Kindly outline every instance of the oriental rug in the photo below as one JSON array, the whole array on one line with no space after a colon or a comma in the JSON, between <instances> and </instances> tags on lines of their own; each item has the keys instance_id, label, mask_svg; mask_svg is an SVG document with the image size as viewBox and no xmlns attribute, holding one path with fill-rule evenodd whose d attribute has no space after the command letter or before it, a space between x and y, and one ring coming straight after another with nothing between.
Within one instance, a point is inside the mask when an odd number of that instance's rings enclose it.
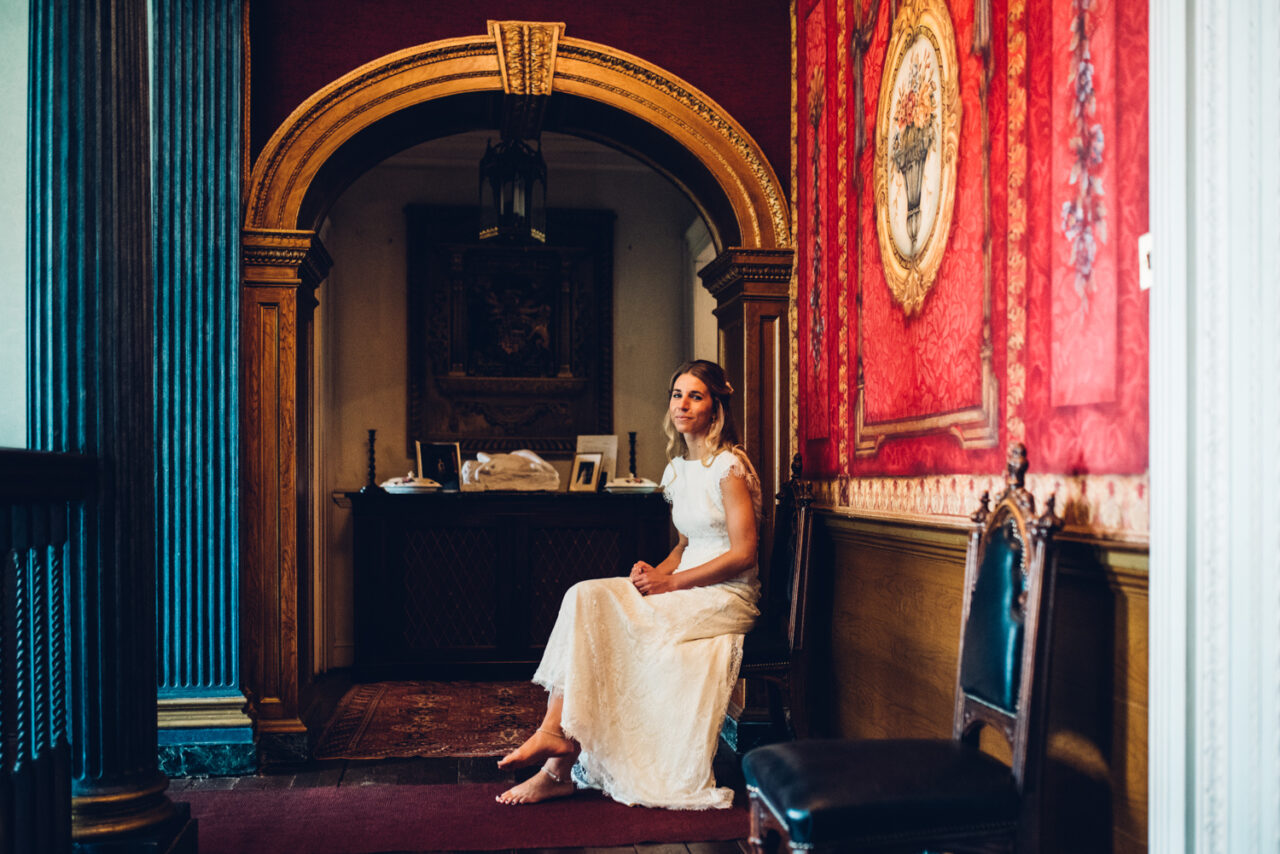
<instances>
[{"instance_id":1,"label":"oriental rug","mask_svg":"<svg viewBox=\"0 0 1280 854\"><path fill-rule=\"evenodd\" d=\"M346 692L318 741L313 754L316 759L370 759L424 757L476 757L501 756L520 744L540 724L548 698L544 689L529 682L476 682L398 681L357 684Z\"/></svg>"},{"instance_id":2,"label":"oriental rug","mask_svg":"<svg viewBox=\"0 0 1280 854\"><path fill-rule=\"evenodd\" d=\"M493 800L509 783L447 785L380 785L256 790L190 790L173 793L173 800L189 802L198 826L200 853L205 854L369 854L376 852L459 851L602 847L656 843L709 842L747 838L748 812L742 801L725 810L686 811L623 806L596 792L580 792L572 797L533 805L505 806Z\"/></svg>"}]
</instances>

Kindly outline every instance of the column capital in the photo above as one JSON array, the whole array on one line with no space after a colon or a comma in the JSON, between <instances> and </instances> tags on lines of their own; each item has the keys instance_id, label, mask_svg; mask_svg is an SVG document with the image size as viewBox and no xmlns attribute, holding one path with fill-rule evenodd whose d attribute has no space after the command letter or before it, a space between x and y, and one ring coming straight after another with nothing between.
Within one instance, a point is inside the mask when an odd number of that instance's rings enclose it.
<instances>
[{"instance_id":1,"label":"column capital","mask_svg":"<svg viewBox=\"0 0 1280 854\"><path fill-rule=\"evenodd\" d=\"M721 305L737 297L787 297L795 254L793 249L767 249L731 247L721 252L718 256L699 272L704 286Z\"/></svg>"},{"instance_id":2,"label":"column capital","mask_svg":"<svg viewBox=\"0 0 1280 854\"><path fill-rule=\"evenodd\" d=\"M245 228L242 232L242 261L244 268L244 282L247 287L267 285L273 286L301 284L314 289L327 275L334 262L315 231L303 230L280 230Z\"/></svg>"}]
</instances>

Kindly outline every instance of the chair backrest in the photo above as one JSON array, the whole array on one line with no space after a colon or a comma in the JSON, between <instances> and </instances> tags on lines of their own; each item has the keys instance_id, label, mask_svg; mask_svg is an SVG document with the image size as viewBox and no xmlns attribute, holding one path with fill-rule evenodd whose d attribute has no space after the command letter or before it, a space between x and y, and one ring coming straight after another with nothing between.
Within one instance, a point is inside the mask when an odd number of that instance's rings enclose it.
<instances>
[{"instance_id":1,"label":"chair backrest","mask_svg":"<svg viewBox=\"0 0 1280 854\"><path fill-rule=\"evenodd\" d=\"M812 496L809 484L802 480L802 457L796 453L791 464L791 476L778 491L773 523L773 538L767 577L764 581L761 598L761 615L756 624L777 636L785 636L792 651L802 650L804 642L805 609L812 527L811 503Z\"/></svg>"},{"instance_id":2,"label":"chair backrest","mask_svg":"<svg viewBox=\"0 0 1280 854\"><path fill-rule=\"evenodd\" d=\"M1043 516L1035 516L1035 500L1023 486L1027 464L1025 446L1017 444L1010 446L1006 488L991 507L984 492L981 508L973 514L967 553L959 664L957 675L953 737L973 742L982 726L991 726L1003 734L1011 747L1013 774L1020 788L1025 782L1029 744L1044 739L1036 695L1042 691L1047 675L1056 563L1051 545L1054 532L1061 527L1061 520L1054 515L1054 497L1048 498Z\"/></svg>"}]
</instances>

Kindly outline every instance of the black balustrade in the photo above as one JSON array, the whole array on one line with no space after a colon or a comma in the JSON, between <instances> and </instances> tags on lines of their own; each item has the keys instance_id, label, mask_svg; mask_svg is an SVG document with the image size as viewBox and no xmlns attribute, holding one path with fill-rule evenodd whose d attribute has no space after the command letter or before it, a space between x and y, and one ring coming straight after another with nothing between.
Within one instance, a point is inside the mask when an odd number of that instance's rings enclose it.
<instances>
[{"instance_id":1,"label":"black balustrade","mask_svg":"<svg viewBox=\"0 0 1280 854\"><path fill-rule=\"evenodd\" d=\"M69 726L70 550L76 546L69 532L77 529L86 500L90 500L96 485L97 459L86 456L0 448L0 554L3 560L3 577L0 586L0 792L0 854L38 851L59 854L71 851L70 731Z\"/></svg>"}]
</instances>

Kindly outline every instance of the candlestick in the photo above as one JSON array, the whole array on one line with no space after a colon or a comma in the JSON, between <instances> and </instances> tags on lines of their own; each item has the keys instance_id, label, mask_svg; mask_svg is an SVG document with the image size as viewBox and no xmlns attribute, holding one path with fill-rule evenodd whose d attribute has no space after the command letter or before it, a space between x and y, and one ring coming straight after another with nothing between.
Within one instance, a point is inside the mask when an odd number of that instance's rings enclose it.
<instances>
[{"instance_id":1,"label":"candlestick","mask_svg":"<svg viewBox=\"0 0 1280 854\"><path fill-rule=\"evenodd\" d=\"M383 491L381 487L377 485L376 478L376 454L375 449L376 433L376 429L368 429L368 456L367 479L366 484L360 491L365 494Z\"/></svg>"}]
</instances>

